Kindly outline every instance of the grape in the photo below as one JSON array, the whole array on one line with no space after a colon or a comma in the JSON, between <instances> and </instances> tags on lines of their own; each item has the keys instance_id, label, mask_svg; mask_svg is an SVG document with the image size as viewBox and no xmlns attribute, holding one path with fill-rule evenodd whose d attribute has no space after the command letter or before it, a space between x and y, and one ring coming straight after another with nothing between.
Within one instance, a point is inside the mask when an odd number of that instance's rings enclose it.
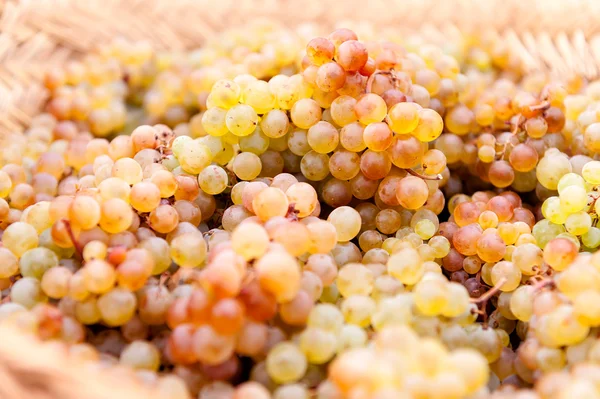
<instances>
[{"instance_id":1,"label":"grape","mask_svg":"<svg viewBox=\"0 0 600 399\"><path fill-rule=\"evenodd\" d=\"M239 154L234 158L233 165L233 170L237 177L243 180L251 180L257 177L260 173L262 168L262 164L260 158L256 155L252 153L248 152L244 152Z\"/></svg>"},{"instance_id":2,"label":"grape","mask_svg":"<svg viewBox=\"0 0 600 399\"><path fill-rule=\"evenodd\" d=\"M310 99L302 99L294 104L290 112L292 121L295 125L301 129L308 129L317 123L321 120L322 112L321 108L314 100Z\"/></svg>"},{"instance_id":3,"label":"grape","mask_svg":"<svg viewBox=\"0 0 600 399\"><path fill-rule=\"evenodd\" d=\"M49 249L42 247L37 247L29 250L23 254L19 260L19 267L21 275L28 277L33 277L39 279L41 279L46 272L59 264L59 258L55 253Z\"/></svg>"},{"instance_id":4,"label":"grape","mask_svg":"<svg viewBox=\"0 0 600 399\"><path fill-rule=\"evenodd\" d=\"M356 40L347 40L339 45L337 49L336 60L345 71L358 71L366 65L368 58L368 53L366 48L363 44Z\"/></svg>"},{"instance_id":5,"label":"grape","mask_svg":"<svg viewBox=\"0 0 600 399\"><path fill-rule=\"evenodd\" d=\"M226 114L226 125L230 132L237 136L242 137L251 134L254 130L258 123L258 117L255 110L251 106L244 104L237 104L229 109Z\"/></svg>"},{"instance_id":6,"label":"grape","mask_svg":"<svg viewBox=\"0 0 600 399\"><path fill-rule=\"evenodd\" d=\"M284 192L278 188L268 187L255 196L252 202L252 209L259 218L265 221L277 216L285 216L288 211L289 203L288 198Z\"/></svg>"},{"instance_id":7,"label":"grape","mask_svg":"<svg viewBox=\"0 0 600 399\"><path fill-rule=\"evenodd\" d=\"M267 357L266 362L267 371L270 377L275 381L279 383L288 383L298 381L306 373L307 367L307 360L304 354L294 344L286 342L278 344L272 348Z\"/></svg>"},{"instance_id":8,"label":"grape","mask_svg":"<svg viewBox=\"0 0 600 399\"><path fill-rule=\"evenodd\" d=\"M424 273L423 262L418 252L412 248L405 248L393 254L388 260L387 264L388 272L404 284L413 285L420 280Z\"/></svg>"},{"instance_id":9,"label":"grape","mask_svg":"<svg viewBox=\"0 0 600 399\"><path fill-rule=\"evenodd\" d=\"M199 266L203 264L207 253L207 245L201 234L185 233L173 239L170 244L170 253L171 259L181 267L190 268Z\"/></svg>"},{"instance_id":10,"label":"grape","mask_svg":"<svg viewBox=\"0 0 600 399\"><path fill-rule=\"evenodd\" d=\"M371 123L380 122L384 119L387 113L387 106L381 97L372 93L368 93L361 97L360 97L355 106L355 111L359 121L364 125L367 125Z\"/></svg>"},{"instance_id":11,"label":"grape","mask_svg":"<svg viewBox=\"0 0 600 399\"><path fill-rule=\"evenodd\" d=\"M363 136L364 134L364 126L357 122L353 122L343 126L340 132L340 143L346 150L354 152L359 152L365 149L366 147Z\"/></svg>"},{"instance_id":12,"label":"grape","mask_svg":"<svg viewBox=\"0 0 600 399\"><path fill-rule=\"evenodd\" d=\"M258 278L261 288L273 295L280 303L292 300L296 295L300 287L300 268L296 260L290 255L282 251L271 251L259 259L255 266Z\"/></svg>"},{"instance_id":13,"label":"grape","mask_svg":"<svg viewBox=\"0 0 600 399\"><path fill-rule=\"evenodd\" d=\"M289 127L289 120L287 114L281 110L273 109L266 113L262 118L260 122L260 126L264 134L268 137L273 139L278 138L284 137L288 131Z\"/></svg>"},{"instance_id":14,"label":"grape","mask_svg":"<svg viewBox=\"0 0 600 399\"><path fill-rule=\"evenodd\" d=\"M142 168L134 159L125 157L127 158L121 158L116 161L112 167L112 177L115 177L121 179L130 185L132 185L141 181L143 177L143 173Z\"/></svg>"},{"instance_id":15,"label":"grape","mask_svg":"<svg viewBox=\"0 0 600 399\"><path fill-rule=\"evenodd\" d=\"M295 183L289 186L285 192L290 204L294 206L294 210L298 212L298 217L305 217L310 215L315 209L317 201L317 195L313 187L306 183L299 182L301 183Z\"/></svg>"},{"instance_id":16,"label":"grape","mask_svg":"<svg viewBox=\"0 0 600 399\"><path fill-rule=\"evenodd\" d=\"M313 150L319 153L324 154L331 152L336 148L339 142L339 134L336 128L328 122L321 121L308 128L307 139L308 143Z\"/></svg>"},{"instance_id":17,"label":"grape","mask_svg":"<svg viewBox=\"0 0 600 399\"><path fill-rule=\"evenodd\" d=\"M192 348L193 352L201 362L211 365L216 365L226 360L233 352L235 345L235 338L232 336L218 334L210 325L202 325L194 333L192 340Z\"/></svg>"},{"instance_id":18,"label":"grape","mask_svg":"<svg viewBox=\"0 0 600 399\"><path fill-rule=\"evenodd\" d=\"M142 341L135 341L125 347L120 357L120 363L127 365L135 369L140 369L157 370L160 364L160 355L157 348L148 342Z\"/></svg>"},{"instance_id":19,"label":"grape","mask_svg":"<svg viewBox=\"0 0 600 399\"><path fill-rule=\"evenodd\" d=\"M338 63L334 62L326 62L318 68L315 81L317 87L324 92L332 92L342 88L345 82L345 71Z\"/></svg>"},{"instance_id":20,"label":"grape","mask_svg":"<svg viewBox=\"0 0 600 399\"><path fill-rule=\"evenodd\" d=\"M22 222L16 222L7 227L4 231L2 237L2 242L3 246L12 252L15 256L20 257L27 251L38 246L38 236L36 230L29 224Z\"/></svg>"},{"instance_id":21,"label":"grape","mask_svg":"<svg viewBox=\"0 0 600 399\"><path fill-rule=\"evenodd\" d=\"M430 109L425 108L418 111L419 119L417 126L411 133L413 135L422 142L430 142L439 137L442 132L443 126L443 122L441 116L436 112Z\"/></svg>"},{"instance_id":22,"label":"grape","mask_svg":"<svg viewBox=\"0 0 600 399\"><path fill-rule=\"evenodd\" d=\"M129 201L132 207L140 212L150 212L160 205L161 194L159 188L155 184L147 182L141 182L136 184L131 188ZM76 201L74 201L73 207Z\"/></svg>"},{"instance_id":23,"label":"grape","mask_svg":"<svg viewBox=\"0 0 600 399\"><path fill-rule=\"evenodd\" d=\"M321 37L317 37L309 41L306 47L306 53L308 57L312 64L317 65L321 65L329 61L333 58L335 50L335 46L331 41L326 38Z\"/></svg>"},{"instance_id":24,"label":"grape","mask_svg":"<svg viewBox=\"0 0 600 399\"><path fill-rule=\"evenodd\" d=\"M413 176L406 176L399 182L396 193L396 196L400 204L407 209L418 209L426 202L429 191L425 182L420 178Z\"/></svg>"},{"instance_id":25,"label":"grape","mask_svg":"<svg viewBox=\"0 0 600 399\"><path fill-rule=\"evenodd\" d=\"M335 334L329 331L317 328L310 327L304 330L300 338L300 348L306 357L306 360L312 364L322 364L328 362L334 355L337 349L337 339Z\"/></svg>"},{"instance_id":26,"label":"grape","mask_svg":"<svg viewBox=\"0 0 600 399\"><path fill-rule=\"evenodd\" d=\"M361 225L361 219L359 214L352 208L344 206L336 209L330 214L327 220L334 226L337 232L337 237L338 241L348 241L355 237L359 233Z\"/></svg>"},{"instance_id":27,"label":"grape","mask_svg":"<svg viewBox=\"0 0 600 399\"><path fill-rule=\"evenodd\" d=\"M0 278L8 278L18 273L19 271L19 265L17 257L9 250L3 247L0 250Z\"/></svg>"},{"instance_id":28,"label":"grape","mask_svg":"<svg viewBox=\"0 0 600 399\"><path fill-rule=\"evenodd\" d=\"M233 232L231 238L232 247L236 252L247 260L260 257L266 252L269 242L269 238L267 233L263 227L254 223L242 223Z\"/></svg>"},{"instance_id":29,"label":"grape","mask_svg":"<svg viewBox=\"0 0 600 399\"><path fill-rule=\"evenodd\" d=\"M546 188L553 190L557 189L558 185L558 182L562 176L572 171L572 167L567 158L559 155L550 156L546 155L539 162L536 171L536 175L541 185Z\"/></svg>"},{"instance_id":30,"label":"grape","mask_svg":"<svg viewBox=\"0 0 600 399\"><path fill-rule=\"evenodd\" d=\"M214 165L208 165L198 176L198 182L200 187L205 193L209 194L214 195L218 194L222 192L226 189L228 182L228 177L226 171L222 168L218 166Z\"/></svg>"}]
</instances>

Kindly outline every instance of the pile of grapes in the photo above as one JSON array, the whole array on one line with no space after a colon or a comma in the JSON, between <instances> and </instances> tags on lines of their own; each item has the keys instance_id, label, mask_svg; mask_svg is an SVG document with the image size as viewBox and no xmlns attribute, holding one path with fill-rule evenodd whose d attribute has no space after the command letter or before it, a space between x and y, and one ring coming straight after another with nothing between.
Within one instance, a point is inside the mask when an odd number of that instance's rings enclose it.
<instances>
[{"instance_id":1,"label":"pile of grapes","mask_svg":"<svg viewBox=\"0 0 600 399\"><path fill-rule=\"evenodd\" d=\"M589 82L579 76L552 77L526 71L514 54L499 41L486 38L455 43L428 43L422 40L360 40L352 30L339 29L322 38L311 27L288 28L262 21L222 33L197 51L182 54L158 52L145 43L113 42L48 74L44 83L51 94L45 112L35 117L27 131L0 148L0 325L10 325L59 346L72 360L135 380L168 399L210 399L599 398L600 392L600 229L597 225L600 201L600 82Z\"/></svg>"}]
</instances>

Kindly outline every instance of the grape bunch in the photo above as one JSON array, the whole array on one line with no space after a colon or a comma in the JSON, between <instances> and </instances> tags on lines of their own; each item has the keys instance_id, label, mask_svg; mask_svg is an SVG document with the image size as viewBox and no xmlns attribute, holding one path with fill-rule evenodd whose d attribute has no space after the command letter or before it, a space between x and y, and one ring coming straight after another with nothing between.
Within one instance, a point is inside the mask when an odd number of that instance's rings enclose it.
<instances>
[{"instance_id":1,"label":"grape bunch","mask_svg":"<svg viewBox=\"0 0 600 399\"><path fill-rule=\"evenodd\" d=\"M158 51L146 43L113 42L48 74L45 83L50 95L45 111L34 118L29 129L0 151L0 322L59 347L70 360L115 372L168 398L299 399L475 398L555 398L600 396L597 329L600 325L600 232L597 226L600 179L600 84L577 77L553 78L524 69L515 53L493 38L450 37L446 43L343 28L322 37L315 26L282 27L268 20L223 32L200 49L183 54Z\"/></svg>"}]
</instances>

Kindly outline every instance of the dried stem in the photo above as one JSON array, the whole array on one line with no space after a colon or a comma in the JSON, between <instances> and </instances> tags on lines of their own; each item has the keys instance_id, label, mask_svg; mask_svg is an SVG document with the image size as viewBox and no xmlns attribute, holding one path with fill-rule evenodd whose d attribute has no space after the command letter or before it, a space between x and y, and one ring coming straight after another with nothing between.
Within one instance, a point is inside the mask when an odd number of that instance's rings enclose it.
<instances>
[{"instance_id":1,"label":"dried stem","mask_svg":"<svg viewBox=\"0 0 600 399\"><path fill-rule=\"evenodd\" d=\"M540 104L534 105L529 107L530 110L545 110L549 108L551 104L550 103L548 100L541 102Z\"/></svg>"},{"instance_id":2,"label":"dried stem","mask_svg":"<svg viewBox=\"0 0 600 399\"><path fill-rule=\"evenodd\" d=\"M373 81L377 75L387 75L396 88L398 87L397 83L397 79L394 71L393 69L389 71L385 71L377 70L374 73L370 75L367 81L365 89L366 93L371 93Z\"/></svg>"},{"instance_id":3,"label":"dried stem","mask_svg":"<svg viewBox=\"0 0 600 399\"><path fill-rule=\"evenodd\" d=\"M298 211L295 207L295 203L290 203L288 209L286 216L286 218L292 221L297 221L299 220L298 216L299 210Z\"/></svg>"},{"instance_id":4,"label":"dried stem","mask_svg":"<svg viewBox=\"0 0 600 399\"><path fill-rule=\"evenodd\" d=\"M534 293L542 290L546 288L554 288L555 284L554 280L546 278L547 279L536 280L538 281L532 280L535 282L531 285L534 289Z\"/></svg>"},{"instance_id":5,"label":"dried stem","mask_svg":"<svg viewBox=\"0 0 600 399\"><path fill-rule=\"evenodd\" d=\"M409 174L418 177L424 180L440 180L443 178L442 175L438 174L434 176L430 176L422 174L412 169L406 168L408 169L403 169Z\"/></svg>"},{"instance_id":6,"label":"dried stem","mask_svg":"<svg viewBox=\"0 0 600 399\"><path fill-rule=\"evenodd\" d=\"M83 258L83 248L76 238L73 232L71 225L69 221L65 219L62 219L62 223L63 223L71 241L72 241L74 247L78 255Z\"/></svg>"},{"instance_id":7,"label":"dried stem","mask_svg":"<svg viewBox=\"0 0 600 399\"><path fill-rule=\"evenodd\" d=\"M477 304L484 304L492 297L497 293L499 292L501 288L507 281L507 279L503 277L492 288L480 297L478 298L471 298L471 302Z\"/></svg>"}]
</instances>

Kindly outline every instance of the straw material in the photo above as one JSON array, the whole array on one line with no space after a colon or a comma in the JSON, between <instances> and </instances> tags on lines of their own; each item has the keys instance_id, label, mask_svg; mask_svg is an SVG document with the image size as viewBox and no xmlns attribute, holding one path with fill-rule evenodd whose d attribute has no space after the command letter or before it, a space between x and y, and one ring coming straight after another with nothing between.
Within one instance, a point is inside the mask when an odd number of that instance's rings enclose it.
<instances>
[{"instance_id":1,"label":"straw material","mask_svg":"<svg viewBox=\"0 0 600 399\"><path fill-rule=\"evenodd\" d=\"M156 398L153 394L140 386L133 383L131 379L69 360L58 346L42 343L37 340L9 327L1 327L0 332L0 387L0 398L5 399L138 399L151 399Z\"/></svg>"},{"instance_id":2,"label":"straw material","mask_svg":"<svg viewBox=\"0 0 600 399\"><path fill-rule=\"evenodd\" d=\"M275 18L290 26L304 22L315 22L331 28L360 14L360 21L372 22L376 28L386 27L403 32L423 32L430 36L444 37L448 32L494 32L501 36L519 56L526 68L561 74L576 73L592 79L600 74L600 2L593 0L461 0L449 1L427 0L370 0L362 2L334 0L97 0L0 0L0 138L24 129L46 100L48 94L39 83L46 70L115 37L123 37L133 40L150 40L156 48L177 51L196 47L225 28L238 25L259 17Z\"/></svg>"}]
</instances>

